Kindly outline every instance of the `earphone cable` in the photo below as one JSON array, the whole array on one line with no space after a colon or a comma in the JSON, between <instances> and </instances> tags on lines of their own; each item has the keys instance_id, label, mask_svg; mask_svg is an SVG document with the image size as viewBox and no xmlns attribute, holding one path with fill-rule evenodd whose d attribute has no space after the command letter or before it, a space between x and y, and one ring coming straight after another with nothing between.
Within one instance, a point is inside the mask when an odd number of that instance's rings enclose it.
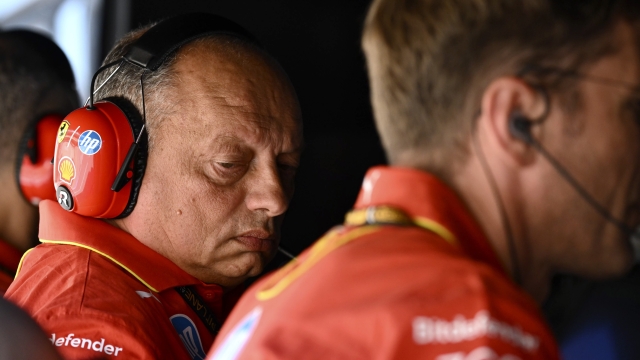
<instances>
[{"instance_id":1,"label":"earphone cable","mask_svg":"<svg viewBox=\"0 0 640 360\"><path fill-rule=\"evenodd\" d=\"M616 219L585 190L571 174L567 171L565 167L547 151L538 141L531 137L531 145L544 156L560 175L579 193L584 200L588 203L603 217L615 225L624 233L628 235L633 235L633 231L625 224Z\"/></svg>"},{"instance_id":2,"label":"earphone cable","mask_svg":"<svg viewBox=\"0 0 640 360\"><path fill-rule=\"evenodd\" d=\"M92 78L90 89L90 95L89 99L90 101L89 105L87 109L91 110L95 107L93 107L94 101L94 93L95 83L97 80L98 75L102 73L105 70L116 65L121 64L124 60L120 59L119 60L112 62L101 67L95 72Z\"/></svg>"},{"instance_id":3,"label":"earphone cable","mask_svg":"<svg viewBox=\"0 0 640 360\"><path fill-rule=\"evenodd\" d=\"M510 258L512 259L513 274L514 282L517 284L522 285L522 281L519 261L515 242L509 220L506 213L503 200L496 183L495 179L486 159L483 151L479 145L476 137L472 135L472 143L478 155L482 169L489 183L494 199L497 204L503 226L507 240Z\"/></svg>"},{"instance_id":4,"label":"earphone cable","mask_svg":"<svg viewBox=\"0 0 640 360\"><path fill-rule=\"evenodd\" d=\"M123 63L123 60L118 66L102 83L98 88L93 91L94 96L111 78L118 72L121 67ZM88 97L84 104L85 108L89 102L91 98L89 97Z\"/></svg>"},{"instance_id":5,"label":"earphone cable","mask_svg":"<svg viewBox=\"0 0 640 360\"><path fill-rule=\"evenodd\" d=\"M141 75L140 80L142 104L142 109L143 113L142 120L142 126L140 132L137 137L135 142L138 144L144 131L146 126L146 107L145 103L144 84L144 77L147 73L146 69Z\"/></svg>"}]
</instances>

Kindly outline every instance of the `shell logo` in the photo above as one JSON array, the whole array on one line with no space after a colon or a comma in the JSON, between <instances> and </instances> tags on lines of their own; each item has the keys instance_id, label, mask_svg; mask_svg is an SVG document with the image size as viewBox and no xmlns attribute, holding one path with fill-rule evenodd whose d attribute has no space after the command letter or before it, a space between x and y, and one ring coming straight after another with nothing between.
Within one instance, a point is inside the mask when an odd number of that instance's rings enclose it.
<instances>
[{"instance_id":1,"label":"shell logo","mask_svg":"<svg viewBox=\"0 0 640 360\"><path fill-rule=\"evenodd\" d=\"M72 160L68 157L63 157L60 162L58 167L60 175L61 181L65 182L70 185L75 177L75 166Z\"/></svg>"}]
</instances>

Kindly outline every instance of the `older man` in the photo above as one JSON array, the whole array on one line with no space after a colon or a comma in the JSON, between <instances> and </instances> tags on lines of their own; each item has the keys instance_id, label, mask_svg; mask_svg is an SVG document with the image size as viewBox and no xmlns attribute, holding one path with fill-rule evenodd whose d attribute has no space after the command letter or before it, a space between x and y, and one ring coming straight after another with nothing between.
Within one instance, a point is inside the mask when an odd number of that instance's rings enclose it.
<instances>
[{"instance_id":1,"label":"older man","mask_svg":"<svg viewBox=\"0 0 640 360\"><path fill-rule=\"evenodd\" d=\"M611 1L493 0L461 1L437 0L375 0L366 19L363 41L369 71L376 122L391 166L373 168L366 176L354 210L347 215L345 227L334 229L291 264L258 283L245 294L223 328L214 346L213 359L462 359L557 359L559 351L536 305L546 297L552 274L564 271L590 277L622 275L634 261L629 240L640 220L640 110L637 90L640 86L640 57L637 27L640 23L639 2L628 0Z\"/></svg>"},{"instance_id":2,"label":"older man","mask_svg":"<svg viewBox=\"0 0 640 360\"><path fill-rule=\"evenodd\" d=\"M38 211L37 204L42 198L56 199L52 184L52 160L56 133L58 125L64 115L78 106L78 98L75 87L75 80L69 63L61 49L48 37L26 30L0 31L0 128L0 176L4 194L0 200L0 296L13 280L22 254L37 244Z\"/></svg>"},{"instance_id":3,"label":"older man","mask_svg":"<svg viewBox=\"0 0 640 360\"><path fill-rule=\"evenodd\" d=\"M91 357L193 359L203 358L234 300L234 289L250 276L258 275L277 250L280 223L293 191L293 182L301 147L301 117L295 93L284 71L244 30L224 19L206 14L190 14L173 18L146 29L136 31L122 39L107 57L105 63L126 59L118 70L102 73L97 84L103 85L96 97L107 99L70 114L62 124L56 161L58 186L60 204L43 203L40 237L43 244L27 255L17 278L6 296L28 310L47 332L52 342L67 359ZM146 170L141 183L133 211L115 213L116 219L101 220L79 215L96 204L81 203L85 187L95 186L92 191L103 191L97 184L105 175L97 175L93 184L81 182L105 170L91 162L110 148L107 131L98 136L97 123L78 118L95 114L116 101L125 113L137 112L146 117L149 144ZM58 157L69 149L77 149L76 158ZM107 121L122 114L115 110ZM147 63L159 59L155 68ZM136 159L132 173L138 171ZM135 108L126 110L127 102ZM72 197L77 205L70 206Z\"/></svg>"}]
</instances>

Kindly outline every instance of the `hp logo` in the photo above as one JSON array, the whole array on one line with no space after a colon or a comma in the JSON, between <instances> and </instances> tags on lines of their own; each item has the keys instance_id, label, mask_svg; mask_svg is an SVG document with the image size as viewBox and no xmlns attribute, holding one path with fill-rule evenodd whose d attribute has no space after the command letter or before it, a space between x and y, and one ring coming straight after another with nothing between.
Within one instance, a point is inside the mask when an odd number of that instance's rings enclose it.
<instances>
[{"instance_id":1,"label":"hp logo","mask_svg":"<svg viewBox=\"0 0 640 360\"><path fill-rule=\"evenodd\" d=\"M83 132L80 136L78 140L78 144L81 152L87 155L93 155L97 153L101 149L102 141L100 135L96 132L92 130L88 130Z\"/></svg>"}]
</instances>

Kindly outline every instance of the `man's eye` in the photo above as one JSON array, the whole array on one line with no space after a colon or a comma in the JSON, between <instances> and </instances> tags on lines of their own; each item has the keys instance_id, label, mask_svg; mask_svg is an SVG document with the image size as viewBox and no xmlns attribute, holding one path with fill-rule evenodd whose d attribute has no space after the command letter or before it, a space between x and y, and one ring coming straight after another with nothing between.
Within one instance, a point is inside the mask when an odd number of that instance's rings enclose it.
<instances>
[{"instance_id":1,"label":"man's eye","mask_svg":"<svg viewBox=\"0 0 640 360\"><path fill-rule=\"evenodd\" d=\"M231 163L222 162L218 162L217 164L222 167L226 169L231 169L236 166L237 166L237 164Z\"/></svg>"}]
</instances>

